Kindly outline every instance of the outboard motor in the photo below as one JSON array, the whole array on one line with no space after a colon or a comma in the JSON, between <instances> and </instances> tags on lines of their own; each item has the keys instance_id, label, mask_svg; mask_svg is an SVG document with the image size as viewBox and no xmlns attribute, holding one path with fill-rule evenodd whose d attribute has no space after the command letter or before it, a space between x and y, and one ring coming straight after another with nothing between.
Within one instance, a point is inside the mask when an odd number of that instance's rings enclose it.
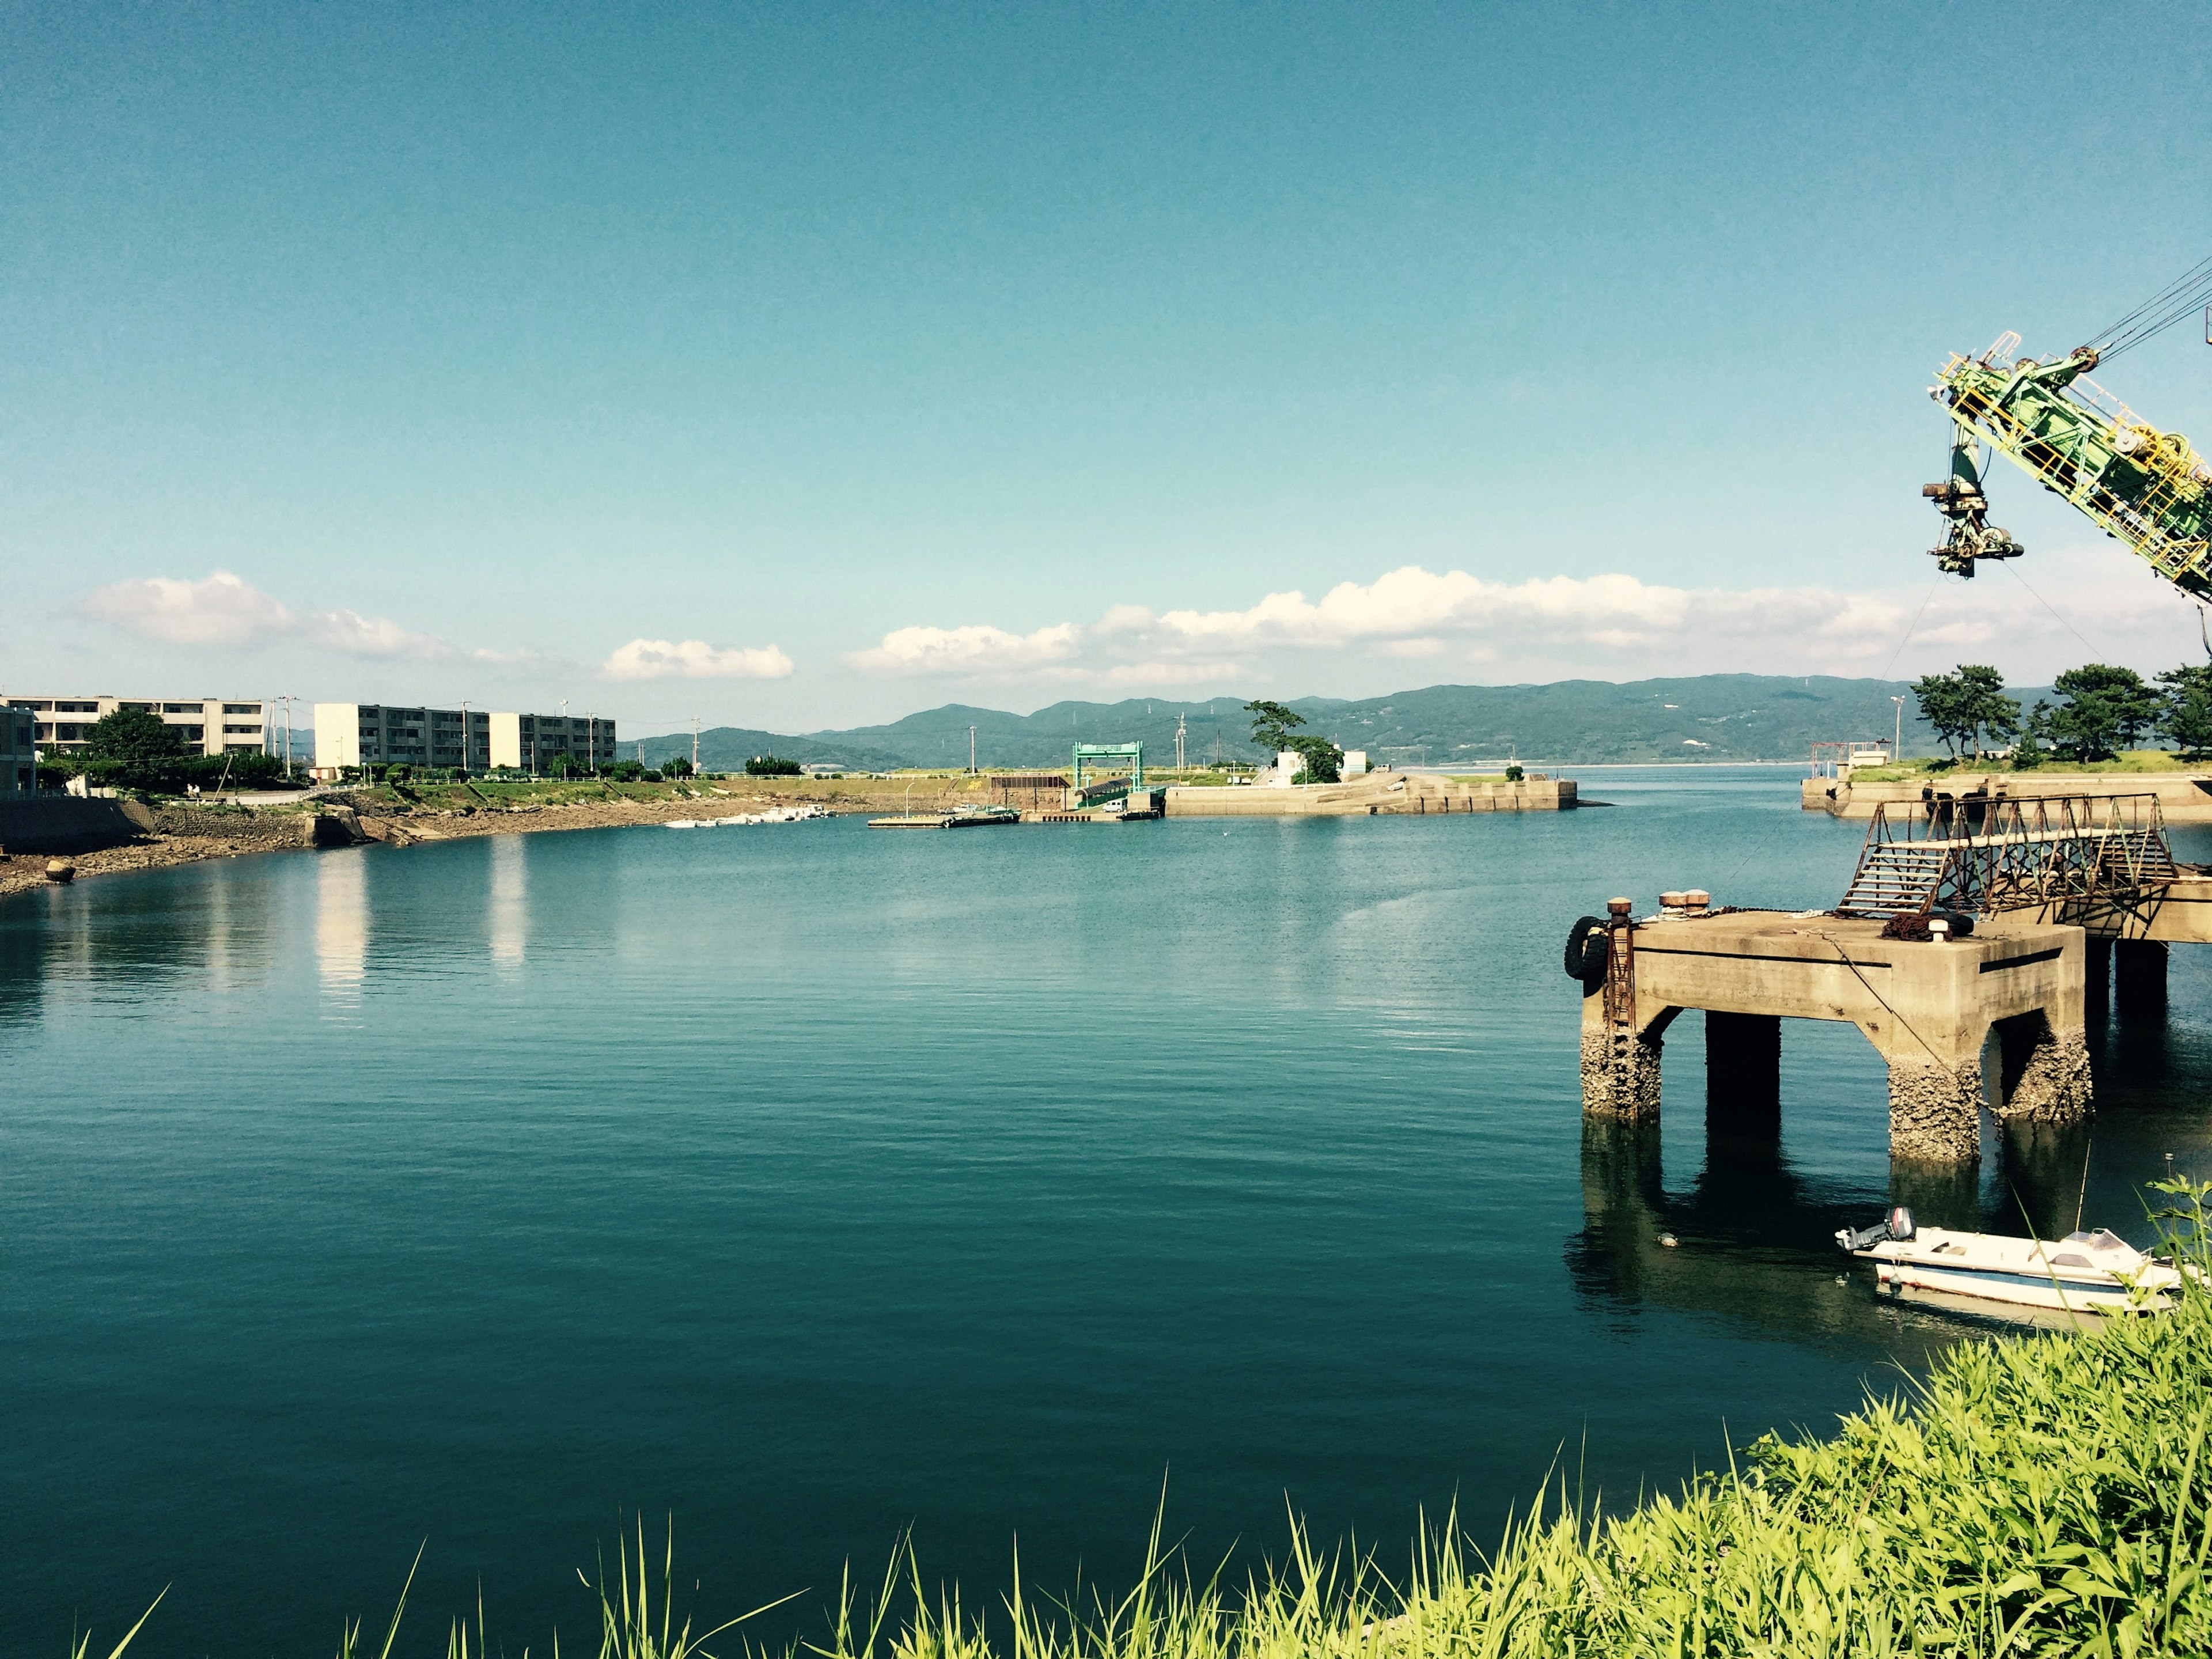
<instances>
[{"instance_id":1,"label":"outboard motor","mask_svg":"<svg viewBox=\"0 0 2212 1659\"><path fill-rule=\"evenodd\" d=\"M1838 1246L1848 1253L1856 1253L1884 1242L1908 1242L1915 1236L1916 1226L1909 1208L1897 1206L1892 1210L1883 1222L1864 1230L1841 1229L1834 1235Z\"/></svg>"}]
</instances>

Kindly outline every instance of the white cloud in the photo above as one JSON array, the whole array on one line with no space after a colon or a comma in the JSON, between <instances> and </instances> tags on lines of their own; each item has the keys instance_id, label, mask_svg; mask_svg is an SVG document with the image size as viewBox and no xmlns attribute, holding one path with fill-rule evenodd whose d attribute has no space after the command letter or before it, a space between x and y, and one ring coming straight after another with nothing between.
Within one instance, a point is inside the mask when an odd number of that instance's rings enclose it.
<instances>
[{"instance_id":1,"label":"white cloud","mask_svg":"<svg viewBox=\"0 0 2212 1659\"><path fill-rule=\"evenodd\" d=\"M1066 662L1079 650L1084 630L1072 623L1041 628L1024 636L988 625L968 625L949 629L914 625L885 634L878 647L849 654L846 659L854 665L872 672L911 675L991 675L1042 668Z\"/></svg>"},{"instance_id":2,"label":"white cloud","mask_svg":"<svg viewBox=\"0 0 2212 1659\"><path fill-rule=\"evenodd\" d=\"M295 639L316 648L357 657L441 659L467 654L483 660L510 660L489 651L465 652L435 635L408 630L387 618L368 617L349 609L300 613L229 572L219 570L198 581L155 576L96 588L80 603L80 613L143 639L174 644L241 647Z\"/></svg>"},{"instance_id":3,"label":"white cloud","mask_svg":"<svg viewBox=\"0 0 2212 1659\"><path fill-rule=\"evenodd\" d=\"M300 619L287 607L229 572L219 571L198 582L159 577L117 583L94 590L80 604L81 613L94 620L108 623L141 638L190 645L244 645L294 630Z\"/></svg>"},{"instance_id":4,"label":"white cloud","mask_svg":"<svg viewBox=\"0 0 2212 1659\"><path fill-rule=\"evenodd\" d=\"M1297 589L1268 592L1243 609L1206 610L1115 604L1089 627L1066 623L1024 635L988 625L900 629L848 661L879 673L966 675L1125 690L1311 679L1316 654L1369 664L1374 674L1419 662L1431 677L1544 679L1582 673L1617 679L1663 672L1914 674L1963 659L1997 660L2023 683L2080 660L2178 660L2196 629L2189 605L2154 580L2114 581L2116 565L2103 550L2075 549L2051 554L2033 592L2023 584L1912 581L1896 588L1808 586L1698 589L1655 583L1623 572L1498 581L1407 564L1365 581L1340 581L1314 601Z\"/></svg>"},{"instance_id":5,"label":"white cloud","mask_svg":"<svg viewBox=\"0 0 2212 1659\"><path fill-rule=\"evenodd\" d=\"M1697 630L1732 632L1760 628L1814 629L1830 637L1895 630L1905 619L1893 604L1820 588L1698 591L1647 583L1630 574L1534 577L1518 583L1491 582L1459 570L1439 574L1407 565L1366 583L1340 582L1315 604L1297 590L1270 593L1241 611L1170 611L1158 617L1157 630L1163 637L1196 643L1327 648L1370 641L1391 655L1439 655L1448 638L1509 635L1521 640L1575 641L1620 650L1658 644Z\"/></svg>"},{"instance_id":6,"label":"white cloud","mask_svg":"<svg viewBox=\"0 0 2212 1659\"><path fill-rule=\"evenodd\" d=\"M434 635L408 631L387 618L365 617L349 609L315 613L306 618L301 631L313 645L355 656L438 658L457 654L456 648ZM489 653L473 653L480 658Z\"/></svg>"},{"instance_id":7,"label":"white cloud","mask_svg":"<svg viewBox=\"0 0 2212 1659\"><path fill-rule=\"evenodd\" d=\"M675 641L638 637L617 648L601 665L601 674L609 679L630 681L664 678L782 678L794 672L794 661L775 644L758 647L718 647L699 640Z\"/></svg>"}]
</instances>

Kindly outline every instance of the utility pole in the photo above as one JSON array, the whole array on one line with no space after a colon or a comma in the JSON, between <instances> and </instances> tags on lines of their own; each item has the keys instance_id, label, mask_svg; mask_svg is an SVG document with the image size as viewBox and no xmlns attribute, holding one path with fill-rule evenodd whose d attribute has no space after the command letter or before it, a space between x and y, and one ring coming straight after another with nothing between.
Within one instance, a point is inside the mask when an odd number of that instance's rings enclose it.
<instances>
[{"instance_id":1,"label":"utility pole","mask_svg":"<svg viewBox=\"0 0 2212 1659\"><path fill-rule=\"evenodd\" d=\"M596 724L595 711L586 709L588 767L592 775L596 775Z\"/></svg>"},{"instance_id":2,"label":"utility pole","mask_svg":"<svg viewBox=\"0 0 2212 1659\"><path fill-rule=\"evenodd\" d=\"M460 703L461 720L461 773L463 781L466 781L469 771L470 714L470 704L465 700Z\"/></svg>"},{"instance_id":3,"label":"utility pole","mask_svg":"<svg viewBox=\"0 0 2212 1659\"><path fill-rule=\"evenodd\" d=\"M971 725L967 728L970 739L970 763L968 770L972 776L976 771L976 726Z\"/></svg>"},{"instance_id":4,"label":"utility pole","mask_svg":"<svg viewBox=\"0 0 2212 1659\"><path fill-rule=\"evenodd\" d=\"M293 768L291 747L291 709L295 699L293 694L284 694L282 698L285 711L285 726L284 752L286 777L289 783L293 775Z\"/></svg>"},{"instance_id":5,"label":"utility pole","mask_svg":"<svg viewBox=\"0 0 2212 1659\"><path fill-rule=\"evenodd\" d=\"M698 757L700 717L694 715L694 739L692 750L690 775L696 779L698 773Z\"/></svg>"},{"instance_id":6,"label":"utility pole","mask_svg":"<svg viewBox=\"0 0 2212 1659\"><path fill-rule=\"evenodd\" d=\"M1891 700L1895 707L1895 731L1890 759L1893 764L1901 760L1901 725L1902 709L1905 698L1900 696L1892 696Z\"/></svg>"},{"instance_id":7,"label":"utility pole","mask_svg":"<svg viewBox=\"0 0 2212 1659\"><path fill-rule=\"evenodd\" d=\"M1176 760L1176 764L1178 773L1185 769L1186 717L1179 713L1177 727L1175 737Z\"/></svg>"}]
</instances>

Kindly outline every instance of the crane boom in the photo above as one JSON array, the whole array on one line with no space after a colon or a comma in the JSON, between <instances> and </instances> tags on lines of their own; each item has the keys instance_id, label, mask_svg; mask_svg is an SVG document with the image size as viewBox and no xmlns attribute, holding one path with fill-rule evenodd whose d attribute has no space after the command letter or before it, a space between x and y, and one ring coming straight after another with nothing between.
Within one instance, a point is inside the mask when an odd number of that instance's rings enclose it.
<instances>
[{"instance_id":1,"label":"crane boom","mask_svg":"<svg viewBox=\"0 0 2212 1659\"><path fill-rule=\"evenodd\" d=\"M1972 576L1976 559L2014 557L2021 550L2004 532L1989 526L1974 452L1985 442L2080 510L2175 586L2195 597L2212 597L2212 471L2182 434L2154 428L2087 377L2100 359L2091 347L2047 361L2011 356L2019 337L2008 333L1978 358L1954 356L1939 373L1929 394L1947 408L1956 425L1951 479L1923 489L1950 524L1944 544L1933 550L1943 568Z\"/></svg>"}]
</instances>

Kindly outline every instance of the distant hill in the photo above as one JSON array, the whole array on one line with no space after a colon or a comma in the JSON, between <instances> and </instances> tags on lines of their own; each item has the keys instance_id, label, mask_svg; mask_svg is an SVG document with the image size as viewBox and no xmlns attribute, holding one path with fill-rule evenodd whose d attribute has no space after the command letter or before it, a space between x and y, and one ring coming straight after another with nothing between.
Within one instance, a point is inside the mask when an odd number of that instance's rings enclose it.
<instances>
[{"instance_id":1,"label":"distant hill","mask_svg":"<svg viewBox=\"0 0 2212 1659\"><path fill-rule=\"evenodd\" d=\"M1917 718L1904 681L1709 674L1620 684L1587 679L1516 686L1439 685L1357 701L1309 697L1291 702L1316 732L1380 760L1450 766L1516 757L1530 763L1583 763L1806 759L1814 740L1887 740L1893 726L1893 696L1905 696L1905 752L1935 753L1934 737ZM1185 720L1187 753L1194 764L1217 757L1255 759L1241 697L1224 696L1197 702L1137 698L1114 703L1061 702L1027 715L951 703L887 725L790 735L723 726L700 734L702 765L731 770L761 753L865 769L966 764L970 724L983 766L1065 767L1073 742L1144 742L1148 762L1172 763L1177 716ZM689 732L642 739L647 762L691 752ZM2031 705L2037 690L2013 691Z\"/></svg>"}]
</instances>

